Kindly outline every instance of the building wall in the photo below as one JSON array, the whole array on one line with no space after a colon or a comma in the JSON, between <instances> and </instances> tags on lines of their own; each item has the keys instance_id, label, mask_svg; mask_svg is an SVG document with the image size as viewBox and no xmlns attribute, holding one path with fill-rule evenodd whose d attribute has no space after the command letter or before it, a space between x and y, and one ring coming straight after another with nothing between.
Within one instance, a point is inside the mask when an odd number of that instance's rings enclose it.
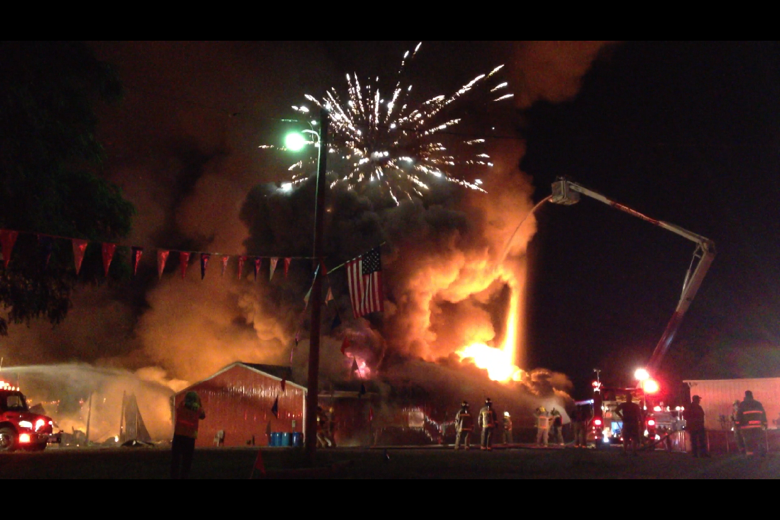
<instances>
[{"instance_id":1,"label":"building wall","mask_svg":"<svg viewBox=\"0 0 780 520\"><path fill-rule=\"evenodd\" d=\"M222 429L225 433L223 446L245 446L249 445L266 446L270 443L267 432L303 432L304 426L305 390L287 381L284 392L281 388L281 380L269 375L264 374L239 364L220 373L207 380L198 383L178 393L175 397L175 405L180 403L187 391L194 390L199 394L207 417L201 421L196 446L204 447L215 446L214 439L217 432ZM278 418L270 411L278 395Z\"/></svg>"},{"instance_id":2,"label":"building wall","mask_svg":"<svg viewBox=\"0 0 780 520\"><path fill-rule=\"evenodd\" d=\"M697 395L702 397L701 405L705 413L705 427L709 430L727 430L731 427L728 422L722 423L721 417L729 418L732 411L732 406L735 400L743 401L745 390L751 390L755 399L762 403L767 415L769 429L777 429L778 425L774 421L778 420L780 415L780 378L762 378L760 379L704 380L683 381L690 387L690 396Z\"/></svg>"}]
</instances>

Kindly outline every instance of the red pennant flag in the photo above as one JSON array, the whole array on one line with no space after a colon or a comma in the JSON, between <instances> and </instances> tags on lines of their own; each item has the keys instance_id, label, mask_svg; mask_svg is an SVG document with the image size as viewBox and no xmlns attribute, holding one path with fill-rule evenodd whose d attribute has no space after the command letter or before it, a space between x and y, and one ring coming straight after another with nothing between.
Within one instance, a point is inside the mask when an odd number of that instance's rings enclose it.
<instances>
[{"instance_id":1,"label":"red pennant flag","mask_svg":"<svg viewBox=\"0 0 780 520\"><path fill-rule=\"evenodd\" d=\"M18 232L9 230L0 230L0 242L2 245L2 250L4 263L6 270L10 260L12 250L14 246L16 240L18 236Z\"/></svg>"},{"instance_id":2,"label":"red pennant flag","mask_svg":"<svg viewBox=\"0 0 780 520\"><path fill-rule=\"evenodd\" d=\"M281 388L283 392L285 391L286 381L286 380L284 377L281 381Z\"/></svg>"},{"instance_id":3,"label":"red pennant flag","mask_svg":"<svg viewBox=\"0 0 780 520\"><path fill-rule=\"evenodd\" d=\"M221 259L222 265L222 276L224 277L226 270L227 265L229 260L229 256L225 255L223 255Z\"/></svg>"},{"instance_id":4,"label":"red pennant flag","mask_svg":"<svg viewBox=\"0 0 780 520\"><path fill-rule=\"evenodd\" d=\"M201 253L200 259L201 261L201 277L202 281L205 277L205 274L210 255L209 253Z\"/></svg>"},{"instance_id":5,"label":"red pennant flag","mask_svg":"<svg viewBox=\"0 0 780 520\"><path fill-rule=\"evenodd\" d=\"M158 250L157 258L158 262L158 278L161 278L169 255L169 250Z\"/></svg>"},{"instance_id":6,"label":"red pennant flag","mask_svg":"<svg viewBox=\"0 0 780 520\"><path fill-rule=\"evenodd\" d=\"M110 265L116 248L116 244L108 243L102 243L102 253L105 275L107 278L108 274Z\"/></svg>"},{"instance_id":7,"label":"red pennant flag","mask_svg":"<svg viewBox=\"0 0 780 520\"><path fill-rule=\"evenodd\" d=\"M353 361L351 369L351 374L354 375L354 373L359 371L359 367L357 364L356 359L357 358L353 357Z\"/></svg>"},{"instance_id":8,"label":"red pennant flag","mask_svg":"<svg viewBox=\"0 0 780 520\"><path fill-rule=\"evenodd\" d=\"M271 280L273 276L278 260L278 258L271 258L270 261L270 271L269 280Z\"/></svg>"},{"instance_id":9,"label":"red pennant flag","mask_svg":"<svg viewBox=\"0 0 780 520\"><path fill-rule=\"evenodd\" d=\"M262 456L262 450L258 450L258 454L256 460L254 464L253 470L258 470L263 474L267 473L266 472L263 461Z\"/></svg>"},{"instance_id":10,"label":"red pennant flag","mask_svg":"<svg viewBox=\"0 0 780 520\"><path fill-rule=\"evenodd\" d=\"M245 256L239 256L238 261L238 275L239 281L242 277L242 272L244 263L247 257Z\"/></svg>"},{"instance_id":11,"label":"red pennant flag","mask_svg":"<svg viewBox=\"0 0 780 520\"><path fill-rule=\"evenodd\" d=\"M132 248L133 272L134 276L137 274L137 268L143 253L143 248L134 246Z\"/></svg>"},{"instance_id":12,"label":"red pennant flag","mask_svg":"<svg viewBox=\"0 0 780 520\"><path fill-rule=\"evenodd\" d=\"M261 266L262 258L257 256L254 260L254 277L255 281L257 280L257 276Z\"/></svg>"},{"instance_id":13,"label":"red pennant flag","mask_svg":"<svg viewBox=\"0 0 780 520\"><path fill-rule=\"evenodd\" d=\"M332 293L331 289L329 286L328 291L324 303L326 304L330 301L334 299Z\"/></svg>"},{"instance_id":14,"label":"red pennant flag","mask_svg":"<svg viewBox=\"0 0 780 520\"><path fill-rule=\"evenodd\" d=\"M77 277L79 273L85 252L88 242L87 240L77 239L72 239L72 244L74 259L75 266Z\"/></svg>"},{"instance_id":15,"label":"red pennant flag","mask_svg":"<svg viewBox=\"0 0 780 520\"><path fill-rule=\"evenodd\" d=\"M180 267L181 275L184 280L187 268L190 256L190 252L179 252L180 260Z\"/></svg>"},{"instance_id":16,"label":"red pennant flag","mask_svg":"<svg viewBox=\"0 0 780 520\"><path fill-rule=\"evenodd\" d=\"M285 258L284 261L284 270L285 278L287 278L287 277L289 266L291 262L291 258Z\"/></svg>"},{"instance_id":17,"label":"red pennant flag","mask_svg":"<svg viewBox=\"0 0 780 520\"><path fill-rule=\"evenodd\" d=\"M275 400L271 410L275 417L278 419L278 395Z\"/></svg>"},{"instance_id":18,"label":"red pennant flag","mask_svg":"<svg viewBox=\"0 0 780 520\"><path fill-rule=\"evenodd\" d=\"M322 270L322 274L325 276L327 276L328 272L323 260L322 261L321 259L320 264Z\"/></svg>"},{"instance_id":19,"label":"red pennant flag","mask_svg":"<svg viewBox=\"0 0 780 520\"><path fill-rule=\"evenodd\" d=\"M349 335L345 335L341 348L341 353L346 356L346 349L350 347Z\"/></svg>"}]
</instances>

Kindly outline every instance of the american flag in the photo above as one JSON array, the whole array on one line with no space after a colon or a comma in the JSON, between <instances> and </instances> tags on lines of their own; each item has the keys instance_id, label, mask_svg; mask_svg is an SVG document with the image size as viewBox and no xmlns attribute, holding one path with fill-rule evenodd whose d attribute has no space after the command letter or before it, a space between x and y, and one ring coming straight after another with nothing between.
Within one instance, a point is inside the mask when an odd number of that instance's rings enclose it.
<instances>
[{"instance_id":1,"label":"american flag","mask_svg":"<svg viewBox=\"0 0 780 520\"><path fill-rule=\"evenodd\" d=\"M383 303L381 269L380 250L378 246L367 253L347 262L346 264L349 290L354 317L359 317L369 313L383 311Z\"/></svg>"}]
</instances>

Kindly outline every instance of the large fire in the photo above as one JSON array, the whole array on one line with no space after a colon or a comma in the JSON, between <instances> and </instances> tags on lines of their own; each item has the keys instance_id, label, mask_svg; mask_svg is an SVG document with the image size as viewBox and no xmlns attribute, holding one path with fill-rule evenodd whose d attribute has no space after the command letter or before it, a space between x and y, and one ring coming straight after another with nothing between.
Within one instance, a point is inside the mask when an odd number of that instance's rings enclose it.
<instances>
[{"instance_id":1,"label":"large fire","mask_svg":"<svg viewBox=\"0 0 780 520\"><path fill-rule=\"evenodd\" d=\"M492 347L482 343L474 343L457 352L461 359L471 358L477 367L486 369L491 380L503 382L514 381L521 381L523 376L523 370L514 365L516 357L518 340L520 296L518 290L513 289L510 301L510 307L507 318L505 339L501 348Z\"/></svg>"}]
</instances>

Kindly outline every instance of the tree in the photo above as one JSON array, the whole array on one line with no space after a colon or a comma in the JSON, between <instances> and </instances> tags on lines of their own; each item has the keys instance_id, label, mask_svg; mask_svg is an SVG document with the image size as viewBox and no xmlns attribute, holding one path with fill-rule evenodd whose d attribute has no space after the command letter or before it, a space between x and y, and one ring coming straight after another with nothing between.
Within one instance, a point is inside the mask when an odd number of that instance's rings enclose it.
<instances>
[{"instance_id":1,"label":"tree","mask_svg":"<svg viewBox=\"0 0 780 520\"><path fill-rule=\"evenodd\" d=\"M52 240L50 251L42 248L36 235L78 238L98 242L112 242L128 235L135 210L131 203L123 198L119 188L101 176L101 166L105 151L95 137L98 120L93 107L99 102L116 102L122 98L122 86L111 66L98 60L83 42L0 42L0 229L20 231L8 269L0 262L0 304L8 311L7 318L0 316L0 335L8 334L8 323L23 323L42 318L56 324L64 320L71 305L71 293L80 279L96 283L102 281L98 248L87 248L82 271L77 279L69 240ZM118 274L127 264L118 257L111 271ZM42 255L48 255L48 262L42 261Z\"/></svg>"}]
</instances>

